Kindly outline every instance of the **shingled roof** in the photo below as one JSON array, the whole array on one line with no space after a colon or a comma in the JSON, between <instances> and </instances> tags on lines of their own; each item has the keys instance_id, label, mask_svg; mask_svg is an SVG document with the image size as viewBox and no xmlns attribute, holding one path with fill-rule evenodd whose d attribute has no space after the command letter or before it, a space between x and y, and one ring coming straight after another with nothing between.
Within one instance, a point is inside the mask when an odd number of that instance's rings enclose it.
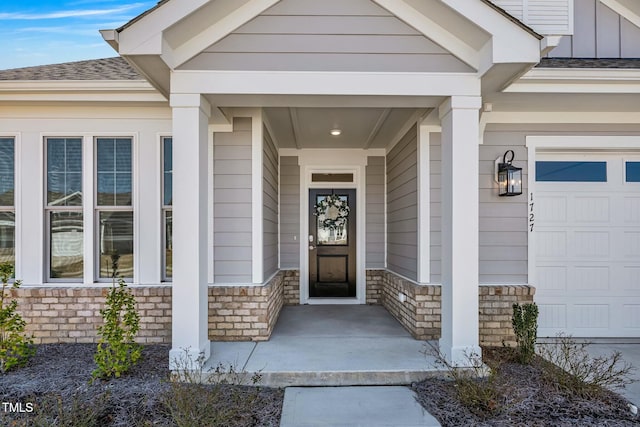
<instances>
[{"instance_id":1,"label":"shingled roof","mask_svg":"<svg viewBox=\"0 0 640 427\"><path fill-rule=\"evenodd\" d=\"M36 80L146 80L121 57L108 58L65 63L49 65L37 66L4 70L0 70L0 81L5 80L21 80L25 81Z\"/></svg>"},{"instance_id":2,"label":"shingled roof","mask_svg":"<svg viewBox=\"0 0 640 427\"><path fill-rule=\"evenodd\" d=\"M609 69L636 69L640 68L640 58L543 58L537 66L538 68L584 68Z\"/></svg>"}]
</instances>

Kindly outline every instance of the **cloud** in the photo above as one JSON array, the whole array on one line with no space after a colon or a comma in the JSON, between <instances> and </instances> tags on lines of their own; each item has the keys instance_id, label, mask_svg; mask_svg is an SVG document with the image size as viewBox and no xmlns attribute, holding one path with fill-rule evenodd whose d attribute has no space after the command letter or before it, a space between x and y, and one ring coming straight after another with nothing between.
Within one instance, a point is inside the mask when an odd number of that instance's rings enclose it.
<instances>
[{"instance_id":1,"label":"cloud","mask_svg":"<svg viewBox=\"0 0 640 427\"><path fill-rule=\"evenodd\" d=\"M0 13L0 20L37 20L56 19L69 18L88 17L106 15L111 15L126 12L143 6L146 3L136 3L129 5L115 8L103 9L84 9L70 10L56 11L45 13Z\"/></svg>"}]
</instances>

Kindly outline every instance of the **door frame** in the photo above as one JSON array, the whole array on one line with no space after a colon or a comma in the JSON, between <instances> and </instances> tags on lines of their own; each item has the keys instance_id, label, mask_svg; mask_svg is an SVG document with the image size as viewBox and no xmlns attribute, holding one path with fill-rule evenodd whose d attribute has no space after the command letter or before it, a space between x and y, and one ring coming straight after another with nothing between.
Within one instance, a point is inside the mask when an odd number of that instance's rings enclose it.
<instances>
[{"instance_id":1,"label":"door frame","mask_svg":"<svg viewBox=\"0 0 640 427\"><path fill-rule=\"evenodd\" d=\"M378 155L371 152L376 150L332 150L311 149L297 151L300 168L300 230L299 234L300 250L300 304L366 304L366 272L365 265L366 231L365 227L366 221L366 167L368 155ZM309 190L315 188L356 189L356 298L327 298L315 299L309 297L309 252L308 248L309 212ZM340 183L312 182L312 173L353 173L354 179L352 183Z\"/></svg>"}]
</instances>

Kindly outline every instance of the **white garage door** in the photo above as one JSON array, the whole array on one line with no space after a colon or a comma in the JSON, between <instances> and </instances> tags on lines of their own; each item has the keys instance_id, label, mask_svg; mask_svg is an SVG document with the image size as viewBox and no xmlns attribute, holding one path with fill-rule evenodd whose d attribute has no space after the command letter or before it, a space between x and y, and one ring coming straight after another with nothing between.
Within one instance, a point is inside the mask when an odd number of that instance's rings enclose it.
<instances>
[{"instance_id":1,"label":"white garage door","mask_svg":"<svg viewBox=\"0 0 640 427\"><path fill-rule=\"evenodd\" d=\"M534 205L535 225L536 300L540 307L539 337L554 336L561 331L577 337L640 337L640 157L621 154L583 154L537 154L536 159Z\"/></svg>"}]
</instances>

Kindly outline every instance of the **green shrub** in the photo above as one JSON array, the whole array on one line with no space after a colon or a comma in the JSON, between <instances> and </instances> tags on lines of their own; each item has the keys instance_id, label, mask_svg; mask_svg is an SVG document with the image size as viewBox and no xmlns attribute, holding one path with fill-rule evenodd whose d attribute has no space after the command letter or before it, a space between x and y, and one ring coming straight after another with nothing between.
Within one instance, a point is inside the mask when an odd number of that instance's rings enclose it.
<instances>
[{"instance_id":1,"label":"green shrub","mask_svg":"<svg viewBox=\"0 0 640 427\"><path fill-rule=\"evenodd\" d=\"M576 395L582 397L588 397L600 394L605 389L620 389L633 382L631 374L634 370L633 366L624 361L620 352L616 351L604 356L591 357L587 349L590 343L584 342L578 342L569 335L559 333L553 343L540 345L539 354L550 363L544 364L543 371L545 378L559 389L569 394Z\"/></svg>"},{"instance_id":2,"label":"green shrub","mask_svg":"<svg viewBox=\"0 0 640 427\"><path fill-rule=\"evenodd\" d=\"M530 364L535 354L535 348L537 337L537 328L538 308L535 303L525 304L521 305L514 302L513 307L512 325L516 338L518 353L518 359L520 363L526 364Z\"/></svg>"},{"instance_id":3,"label":"green shrub","mask_svg":"<svg viewBox=\"0 0 640 427\"><path fill-rule=\"evenodd\" d=\"M31 356L35 354L35 349L32 338L24 334L26 323L17 311L18 302L14 299L7 301L10 297L8 293L8 288L18 289L22 282L17 280L11 285L8 283L13 274L13 267L11 263L0 263L0 279L2 282L2 289L0 292L0 373L4 373L14 367L23 366Z\"/></svg>"},{"instance_id":4,"label":"green shrub","mask_svg":"<svg viewBox=\"0 0 640 427\"><path fill-rule=\"evenodd\" d=\"M117 272L117 258L114 259L113 285L108 294L105 303L105 308L99 311L103 318L103 325L98 328L99 339L96 353L94 357L97 367L92 374L92 379L100 378L119 377L137 363L141 356L141 346L135 342L135 337L139 329L140 316L136 310L136 299L122 278L118 279L116 287L115 279Z\"/></svg>"}]
</instances>

